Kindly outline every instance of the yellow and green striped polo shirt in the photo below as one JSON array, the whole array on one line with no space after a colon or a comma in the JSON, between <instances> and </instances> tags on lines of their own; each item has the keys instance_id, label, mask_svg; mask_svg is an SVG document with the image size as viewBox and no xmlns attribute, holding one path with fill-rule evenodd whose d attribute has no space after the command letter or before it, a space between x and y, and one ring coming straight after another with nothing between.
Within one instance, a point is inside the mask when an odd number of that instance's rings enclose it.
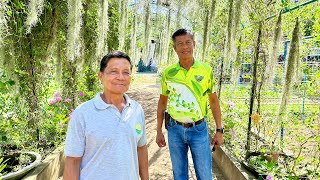
<instances>
[{"instance_id":1,"label":"yellow and green striped polo shirt","mask_svg":"<svg viewBox=\"0 0 320 180\"><path fill-rule=\"evenodd\" d=\"M201 119L207 115L208 98L208 94L215 92L215 82L213 78L213 74L211 66L207 64L194 61L194 63L188 71L182 67L181 67L179 63L176 63L170 66L165 69L162 75L161 84L161 95L169 96L168 101L168 112L172 118L180 122L193 122Z\"/></svg>"}]
</instances>

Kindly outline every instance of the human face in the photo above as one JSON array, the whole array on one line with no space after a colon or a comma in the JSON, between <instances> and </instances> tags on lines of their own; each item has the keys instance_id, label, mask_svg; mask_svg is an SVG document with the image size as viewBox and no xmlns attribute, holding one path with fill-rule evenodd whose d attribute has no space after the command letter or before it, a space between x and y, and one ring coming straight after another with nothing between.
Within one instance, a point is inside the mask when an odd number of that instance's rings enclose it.
<instances>
[{"instance_id":1,"label":"human face","mask_svg":"<svg viewBox=\"0 0 320 180\"><path fill-rule=\"evenodd\" d=\"M195 42L192 38L191 35L186 34L186 35L177 36L175 39L174 46L174 48L180 60L193 60L193 51L195 47Z\"/></svg>"},{"instance_id":2,"label":"human face","mask_svg":"<svg viewBox=\"0 0 320 180\"><path fill-rule=\"evenodd\" d=\"M114 58L110 59L106 67L103 72L99 72L98 76L100 80L104 87L104 93L111 94L116 94L123 95L129 88L129 87L131 80L131 66L127 59L123 58Z\"/></svg>"}]
</instances>

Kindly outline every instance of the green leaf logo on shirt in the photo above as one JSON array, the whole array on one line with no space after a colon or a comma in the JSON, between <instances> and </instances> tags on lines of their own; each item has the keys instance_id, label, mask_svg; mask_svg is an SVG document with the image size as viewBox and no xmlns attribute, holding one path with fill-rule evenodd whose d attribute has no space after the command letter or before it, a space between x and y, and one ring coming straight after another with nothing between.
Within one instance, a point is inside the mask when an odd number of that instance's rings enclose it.
<instances>
[{"instance_id":1,"label":"green leaf logo on shirt","mask_svg":"<svg viewBox=\"0 0 320 180\"><path fill-rule=\"evenodd\" d=\"M171 68L168 72L168 74L170 77L174 77L178 72L178 69L177 71L174 67L172 70Z\"/></svg>"},{"instance_id":2,"label":"green leaf logo on shirt","mask_svg":"<svg viewBox=\"0 0 320 180\"><path fill-rule=\"evenodd\" d=\"M196 78L197 82L201 82L204 77L205 76L195 75L195 80Z\"/></svg>"},{"instance_id":3,"label":"green leaf logo on shirt","mask_svg":"<svg viewBox=\"0 0 320 180\"><path fill-rule=\"evenodd\" d=\"M138 122L135 127L136 131L136 132L139 136L142 132L141 126Z\"/></svg>"}]
</instances>

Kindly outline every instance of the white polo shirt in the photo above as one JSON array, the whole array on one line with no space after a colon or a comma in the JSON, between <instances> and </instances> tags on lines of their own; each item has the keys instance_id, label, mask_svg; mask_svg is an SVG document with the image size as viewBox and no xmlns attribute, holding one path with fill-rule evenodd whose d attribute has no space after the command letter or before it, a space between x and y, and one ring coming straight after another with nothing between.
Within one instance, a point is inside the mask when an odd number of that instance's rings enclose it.
<instances>
[{"instance_id":1,"label":"white polo shirt","mask_svg":"<svg viewBox=\"0 0 320 180\"><path fill-rule=\"evenodd\" d=\"M96 97L84 103L76 108L69 123L65 145L65 156L74 157L82 157L80 169L80 180L139 180L139 170L137 148L146 145L146 140L145 119L143 110L140 104L135 101L130 99L127 95L124 95L126 101L126 105L121 113L119 111L114 105L105 103L100 96L101 93L97 93Z\"/></svg>"}]
</instances>

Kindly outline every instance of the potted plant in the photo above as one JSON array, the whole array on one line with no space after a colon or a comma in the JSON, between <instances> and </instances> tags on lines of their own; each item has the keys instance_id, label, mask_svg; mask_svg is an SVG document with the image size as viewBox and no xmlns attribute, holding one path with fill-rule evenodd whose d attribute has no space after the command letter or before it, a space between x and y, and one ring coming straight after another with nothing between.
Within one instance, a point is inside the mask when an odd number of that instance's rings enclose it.
<instances>
[{"instance_id":1,"label":"potted plant","mask_svg":"<svg viewBox=\"0 0 320 180\"><path fill-rule=\"evenodd\" d=\"M0 166L3 171L0 174L1 175L0 179L5 180L13 180L20 179L24 176L31 170L40 164L41 159L41 155L37 153L33 152L17 152L13 153L7 154L1 157L1 159L6 163Z\"/></svg>"}]
</instances>

